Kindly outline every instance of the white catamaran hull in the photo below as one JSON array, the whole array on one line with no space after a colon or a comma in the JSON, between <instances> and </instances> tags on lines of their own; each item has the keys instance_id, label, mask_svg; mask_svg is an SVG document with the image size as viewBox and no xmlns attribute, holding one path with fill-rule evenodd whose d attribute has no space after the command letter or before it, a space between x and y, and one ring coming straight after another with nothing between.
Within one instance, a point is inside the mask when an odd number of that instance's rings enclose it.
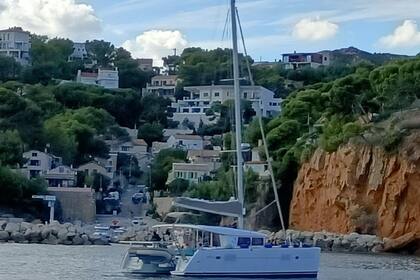
<instances>
[{"instance_id":1,"label":"white catamaran hull","mask_svg":"<svg viewBox=\"0 0 420 280\"><path fill-rule=\"evenodd\" d=\"M267 248L263 247L243 248L230 249L218 248L205 248L197 250L192 257L179 257L175 271L170 272L172 275L183 276L189 276L246 277L263 277L308 278L316 278L318 272L320 257L320 248L315 247L303 248L286 247L288 248L277 247Z\"/></svg>"}]
</instances>

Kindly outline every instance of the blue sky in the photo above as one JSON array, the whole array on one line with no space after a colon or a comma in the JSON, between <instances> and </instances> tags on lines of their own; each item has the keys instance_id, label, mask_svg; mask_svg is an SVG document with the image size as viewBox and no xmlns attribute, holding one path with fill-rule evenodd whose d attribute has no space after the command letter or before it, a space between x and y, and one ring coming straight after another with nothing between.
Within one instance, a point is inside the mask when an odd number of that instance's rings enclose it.
<instances>
[{"instance_id":1,"label":"blue sky","mask_svg":"<svg viewBox=\"0 0 420 280\"><path fill-rule=\"evenodd\" d=\"M149 57L157 57L169 54L174 46L180 51L185 47L196 46L211 48L228 45L228 40L222 40L223 29L229 4L229 0L47 0L39 1L17 0L0 0L0 28L8 24L19 25L38 33L43 32L51 36L69 37L74 40L82 41L86 39L101 38L111 41L117 46L124 46L136 56ZM416 54L420 52L420 16L420 0L349 0L345 1L327 0L237 0L249 52L256 59L271 60L278 59L283 52L300 51L315 51L353 46L372 52L389 52L405 54ZM19 19L12 16L19 13Z\"/></svg>"}]
</instances>

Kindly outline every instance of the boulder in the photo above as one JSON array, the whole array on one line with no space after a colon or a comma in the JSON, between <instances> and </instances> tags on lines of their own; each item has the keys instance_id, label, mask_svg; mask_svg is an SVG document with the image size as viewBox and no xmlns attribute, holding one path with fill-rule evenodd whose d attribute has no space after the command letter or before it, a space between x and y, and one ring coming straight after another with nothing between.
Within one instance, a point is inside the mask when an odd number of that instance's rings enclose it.
<instances>
[{"instance_id":1,"label":"boulder","mask_svg":"<svg viewBox=\"0 0 420 280\"><path fill-rule=\"evenodd\" d=\"M50 227L44 227L41 232L41 238L43 239L47 239L51 232L52 232L52 228Z\"/></svg>"},{"instance_id":2,"label":"boulder","mask_svg":"<svg viewBox=\"0 0 420 280\"><path fill-rule=\"evenodd\" d=\"M57 235L57 239L58 238L60 242L62 242L67 239L67 236L68 232L66 228L63 228L59 230Z\"/></svg>"},{"instance_id":3,"label":"boulder","mask_svg":"<svg viewBox=\"0 0 420 280\"><path fill-rule=\"evenodd\" d=\"M81 237L83 241L83 245L89 245L93 244L89 241L89 236L86 234L82 234Z\"/></svg>"},{"instance_id":4,"label":"boulder","mask_svg":"<svg viewBox=\"0 0 420 280\"><path fill-rule=\"evenodd\" d=\"M66 236L67 238L65 239L69 239L69 240L74 238L76 235L77 234L73 231L69 231Z\"/></svg>"},{"instance_id":5,"label":"boulder","mask_svg":"<svg viewBox=\"0 0 420 280\"><path fill-rule=\"evenodd\" d=\"M355 242L358 238L359 238L360 234L353 232L354 233L347 234L343 236L343 239L345 239L349 241L351 243Z\"/></svg>"},{"instance_id":6,"label":"boulder","mask_svg":"<svg viewBox=\"0 0 420 280\"><path fill-rule=\"evenodd\" d=\"M94 240L93 244L96 245L109 245L109 241L105 239L101 238L99 239Z\"/></svg>"},{"instance_id":7,"label":"boulder","mask_svg":"<svg viewBox=\"0 0 420 280\"><path fill-rule=\"evenodd\" d=\"M325 251L331 251L333 244L333 239L318 239L315 241L315 245Z\"/></svg>"},{"instance_id":8,"label":"boulder","mask_svg":"<svg viewBox=\"0 0 420 280\"><path fill-rule=\"evenodd\" d=\"M7 224L7 221L5 220L0 220L0 230L4 230Z\"/></svg>"},{"instance_id":9,"label":"boulder","mask_svg":"<svg viewBox=\"0 0 420 280\"><path fill-rule=\"evenodd\" d=\"M20 232L19 231L15 231L11 233L11 238L14 242L23 243L21 242L25 241L25 239L24 235Z\"/></svg>"},{"instance_id":10,"label":"boulder","mask_svg":"<svg viewBox=\"0 0 420 280\"><path fill-rule=\"evenodd\" d=\"M67 229L74 226L72 225L74 224L67 222L62 225L67 228Z\"/></svg>"},{"instance_id":11,"label":"boulder","mask_svg":"<svg viewBox=\"0 0 420 280\"><path fill-rule=\"evenodd\" d=\"M64 245L72 245L73 244L71 240L65 240L61 243Z\"/></svg>"},{"instance_id":12,"label":"boulder","mask_svg":"<svg viewBox=\"0 0 420 280\"><path fill-rule=\"evenodd\" d=\"M44 244L53 245L57 245L58 243L58 238L51 234L52 235L50 235L45 239L41 242Z\"/></svg>"},{"instance_id":13,"label":"boulder","mask_svg":"<svg viewBox=\"0 0 420 280\"><path fill-rule=\"evenodd\" d=\"M420 240L420 235L415 232L411 232L394 239L390 239L388 238L384 239L384 249L382 249L386 252L393 251L397 251L400 249L402 249L411 243L416 242Z\"/></svg>"},{"instance_id":14,"label":"boulder","mask_svg":"<svg viewBox=\"0 0 420 280\"><path fill-rule=\"evenodd\" d=\"M72 243L74 245L82 245L84 244L84 240L78 235L77 235L73 238Z\"/></svg>"},{"instance_id":15,"label":"boulder","mask_svg":"<svg viewBox=\"0 0 420 280\"><path fill-rule=\"evenodd\" d=\"M6 231L0 230L0 241L8 241L10 237L9 233Z\"/></svg>"},{"instance_id":16,"label":"boulder","mask_svg":"<svg viewBox=\"0 0 420 280\"><path fill-rule=\"evenodd\" d=\"M23 234L24 233L29 229L32 229L33 225L33 224L27 222L24 222L20 223L20 230Z\"/></svg>"},{"instance_id":17,"label":"boulder","mask_svg":"<svg viewBox=\"0 0 420 280\"><path fill-rule=\"evenodd\" d=\"M20 231L20 224L16 223L9 223L11 222L7 223L6 228L5 226L5 231L9 232L11 235L11 233Z\"/></svg>"}]
</instances>

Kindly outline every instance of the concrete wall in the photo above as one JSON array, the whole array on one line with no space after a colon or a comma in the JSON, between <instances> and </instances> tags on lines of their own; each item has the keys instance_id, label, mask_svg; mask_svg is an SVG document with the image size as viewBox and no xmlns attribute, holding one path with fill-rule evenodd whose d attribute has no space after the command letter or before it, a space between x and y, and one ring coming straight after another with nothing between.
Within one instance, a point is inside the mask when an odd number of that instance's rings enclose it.
<instances>
[{"instance_id":1,"label":"concrete wall","mask_svg":"<svg viewBox=\"0 0 420 280\"><path fill-rule=\"evenodd\" d=\"M96 212L95 193L93 189L87 188L53 188L49 187L48 190L50 194L56 196L61 205L62 211L62 217L64 222L69 222L77 220L87 223L91 223L95 221L96 217Z\"/></svg>"}]
</instances>

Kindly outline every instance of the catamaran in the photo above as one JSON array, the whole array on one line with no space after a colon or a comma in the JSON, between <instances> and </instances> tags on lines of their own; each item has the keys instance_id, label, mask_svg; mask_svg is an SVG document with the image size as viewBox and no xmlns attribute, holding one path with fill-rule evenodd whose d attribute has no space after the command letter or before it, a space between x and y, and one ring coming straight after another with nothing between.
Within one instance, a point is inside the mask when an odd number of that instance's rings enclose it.
<instances>
[{"instance_id":1,"label":"catamaran","mask_svg":"<svg viewBox=\"0 0 420 280\"><path fill-rule=\"evenodd\" d=\"M195 225L164 225L159 227L173 227L187 231L193 231L194 240L190 240L190 245L194 253L188 255L184 254L177 258L175 270L170 274L180 276L192 276L207 277L211 276L224 277L296 277L316 278L319 270L320 254L320 247L308 247L301 244L297 246L291 243L280 246L273 246L267 243L267 236L259 232L244 230L244 202L243 167L241 129L241 106L237 34L237 20L239 21L235 0L230 0L230 9L232 29L233 73L235 104L235 120L237 192L237 199L224 202L217 202L186 198L177 198L174 203L176 206L228 216L237 217L239 229L213 226ZM283 230L284 225L273 173L263 130L261 125L262 134L278 210Z\"/></svg>"},{"instance_id":2,"label":"catamaran","mask_svg":"<svg viewBox=\"0 0 420 280\"><path fill-rule=\"evenodd\" d=\"M161 272L160 268L165 266L165 271L177 276L216 277L252 277L316 278L319 270L320 254L320 247L309 247L290 242L280 246L273 246L267 242L267 236L262 233L243 229L245 209L244 204L243 167L241 129L240 86L237 35L237 18L239 22L235 0L230 0L230 10L232 29L233 75L235 102L235 119L237 194L237 199L232 199L228 201L218 202L182 197L175 199L174 205L184 208L233 217L237 218L237 228L231 228L214 226L181 224L170 224L153 226L155 230L171 229L175 237L172 245L177 249L171 253L169 248L164 248L164 250L149 248L129 250L126 263L128 267L135 267L131 271L139 273L156 271ZM262 126L260 126L277 206L283 229L285 229L278 197L274 176Z\"/></svg>"}]
</instances>

